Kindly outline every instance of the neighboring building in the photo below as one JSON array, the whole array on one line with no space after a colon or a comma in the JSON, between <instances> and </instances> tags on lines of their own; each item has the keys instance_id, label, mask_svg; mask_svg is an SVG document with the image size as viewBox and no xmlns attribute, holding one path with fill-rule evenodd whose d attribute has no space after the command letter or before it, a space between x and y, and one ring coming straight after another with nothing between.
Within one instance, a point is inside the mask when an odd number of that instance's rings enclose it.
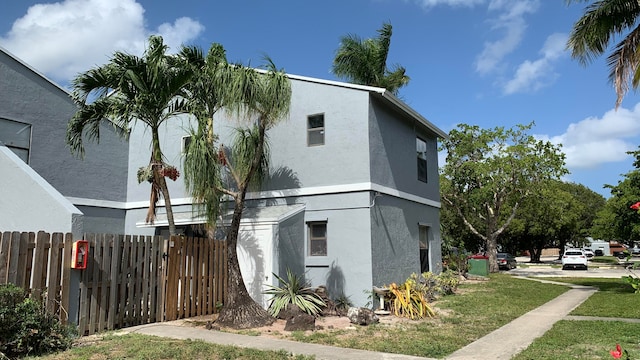
<instances>
[{"instance_id":1,"label":"neighboring building","mask_svg":"<svg viewBox=\"0 0 640 360\"><path fill-rule=\"evenodd\" d=\"M265 305L264 284L277 284L271 272L283 276L287 268L306 276L313 286L326 285L331 296L346 295L356 305L365 305L371 287L404 281L412 273L441 270L441 243L439 223L440 200L437 155L437 140L447 135L393 95L383 89L290 75L292 86L292 99L290 117L268 132L271 154L272 174L260 192L249 194L248 208L243 217L239 252L246 284L254 298ZM64 144L66 123L75 110L68 94L7 53L0 51L0 94L10 94L11 99L0 99L0 119L30 125L32 134L27 160L32 168L84 213L84 231L142 234L166 233L167 222L161 206L155 225L143 223L148 206L150 185L146 183L138 184L136 174L139 167L148 165L150 134L141 126L134 128L128 142L119 139L106 127L99 145L89 143L85 161L74 160ZM186 235L202 233L202 220L192 213L191 201L180 178L176 182L168 181L177 226ZM162 129L161 144L167 162L182 170L182 147L188 133L189 118L184 117L168 121ZM234 121L221 115L215 119L216 130L225 144L230 144ZM57 99L56 106L40 104L50 98ZM20 103L20 111L11 110L14 102ZM32 87L40 91L36 97L23 95L34 93ZM0 126L0 141L6 142ZM46 139L37 134L54 134ZM223 228L217 234L224 237Z\"/></svg>"},{"instance_id":2,"label":"neighboring building","mask_svg":"<svg viewBox=\"0 0 640 360\"><path fill-rule=\"evenodd\" d=\"M72 227L75 232L106 232L123 233L124 227L128 147L127 142L119 138L110 126L102 125L100 144L88 143L86 147L86 157L83 161L74 157L64 142L68 121L77 109L68 92L33 69L5 50L0 47L0 142L4 144L56 190L73 203L82 216L75 216L75 225L67 224L56 227L32 229L33 230L58 231ZM34 219L41 216L41 211L51 213L55 210L42 207L21 213L15 208L0 207L0 217L8 216ZM34 191L20 191L25 204L37 201L42 192L51 190L38 188L37 181L33 183ZM9 193L18 189L4 187L0 188L0 196L6 199ZM0 174L10 170L4 162ZM0 229L2 231L17 229Z\"/></svg>"}]
</instances>

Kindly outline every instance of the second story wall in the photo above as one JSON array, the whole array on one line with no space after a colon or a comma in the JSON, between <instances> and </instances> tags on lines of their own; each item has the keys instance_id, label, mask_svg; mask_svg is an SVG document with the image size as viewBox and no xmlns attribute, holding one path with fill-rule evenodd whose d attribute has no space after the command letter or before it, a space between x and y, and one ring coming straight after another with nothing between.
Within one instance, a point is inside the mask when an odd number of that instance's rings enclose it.
<instances>
[{"instance_id":1,"label":"second story wall","mask_svg":"<svg viewBox=\"0 0 640 360\"><path fill-rule=\"evenodd\" d=\"M393 110L381 100L372 97L371 104L369 137L371 145L371 181L376 184L406 193L439 202L439 183L437 157L437 137L418 121ZM426 172L419 176L417 147L422 147L426 151L424 165L426 165ZM423 142L422 145L418 145L419 140Z\"/></svg>"},{"instance_id":2,"label":"second story wall","mask_svg":"<svg viewBox=\"0 0 640 360\"><path fill-rule=\"evenodd\" d=\"M292 96L290 118L269 131L272 166L281 175L266 185L268 189L312 188L369 182L368 121L368 102L369 92L335 85L318 83L311 81L292 79ZM322 128L309 128L311 122L311 126L322 125Z\"/></svg>"}]
</instances>

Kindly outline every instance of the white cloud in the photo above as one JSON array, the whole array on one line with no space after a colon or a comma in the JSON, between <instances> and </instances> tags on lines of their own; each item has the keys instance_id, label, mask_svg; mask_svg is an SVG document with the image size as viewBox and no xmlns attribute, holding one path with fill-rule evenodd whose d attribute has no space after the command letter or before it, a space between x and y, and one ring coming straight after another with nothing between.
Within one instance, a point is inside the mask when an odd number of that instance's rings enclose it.
<instances>
[{"instance_id":1,"label":"white cloud","mask_svg":"<svg viewBox=\"0 0 640 360\"><path fill-rule=\"evenodd\" d=\"M430 8L442 5L442 6L463 7L472 7L478 4L481 4L485 2L485 0L415 0L418 4L425 8Z\"/></svg>"},{"instance_id":2,"label":"white cloud","mask_svg":"<svg viewBox=\"0 0 640 360\"><path fill-rule=\"evenodd\" d=\"M159 34L166 38L165 42L175 50L181 43L187 42L196 37L204 28L201 24L188 18L177 19L173 24L162 24L156 31L145 28L144 8L134 0L64 0L56 3L38 4L30 7L25 15L14 22L10 31L4 36L0 36L0 44L8 50L39 71L44 73L57 81L66 82L80 72L107 61L114 51L123 51L139 55L143 52L147 38L152 34Z\"/></svg>"},{"instance_id":3,"label":"white cloud","mask_svg":"<svg viewBox=\"0 0 640 360\"><path fill-rule=\"evenodd\" d=\"M637 139L631 139L640 135L640 102L632 109L621 108L607 112L600 118L590 117L579 122L570 124L565 133L548 139L555 144L562 144L562 149L566 156L566 164L569 169L588 168L594 168L604 163L624 161L629 157L625 152L636 150L637 146Z\"/></svg>"},{"instance_id":4,"label":"white cloud","mask_svg":"<svg viewBox=\"0 0 640 360\"><path fill-rule=\"evenodd\" d=\"M541 51L541 57L534 61L527 60L520 64L513 78L504 84L503 92L508 95L519 92L530 91L535 91L549 84L556 77L553 71L553 62L566 53L565 46L567 39L567 34L557 33L549 36L546 41Z\"/></svg>"},{"instance_id":5,"label":"white cloud","mask_svg":"<svg viewBox=\"0 0 640 360\"><path fill-rule=\"evenodd\" d=\"M483 50L476 60L476 71L483 75L494 71L506 56L515 50L522 40L527 25L524 19L524 15L536 12L539 6L539 0L491 0L488 6L489 11L496 11L500 13L498 17L491 20L493 30L504 30L504 35L502 38L492 42L486 42Z\"/></svg>"}]
</instances>

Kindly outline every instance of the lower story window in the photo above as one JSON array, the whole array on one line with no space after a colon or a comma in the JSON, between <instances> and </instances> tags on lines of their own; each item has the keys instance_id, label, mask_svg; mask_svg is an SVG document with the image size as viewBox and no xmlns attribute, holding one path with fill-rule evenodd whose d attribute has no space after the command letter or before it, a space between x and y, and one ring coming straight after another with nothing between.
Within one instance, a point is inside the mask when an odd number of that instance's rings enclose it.
<instances>
[{"instance_id":1,"label":"lower story window","mask_svg":"<svg viewBox=\"0 0 640 360\"><path fill-rule=\"evenodd\" d=\"M322 222L312 222L308 223L309 231L308 240L308 256L327 256L327 221Z\"/></svg>"}]
</instances>

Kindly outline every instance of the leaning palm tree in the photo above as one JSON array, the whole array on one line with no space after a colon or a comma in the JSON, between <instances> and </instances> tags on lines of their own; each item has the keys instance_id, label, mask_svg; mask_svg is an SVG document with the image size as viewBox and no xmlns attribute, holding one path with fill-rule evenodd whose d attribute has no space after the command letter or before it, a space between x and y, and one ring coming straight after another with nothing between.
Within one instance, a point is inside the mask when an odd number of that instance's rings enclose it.
<instances>
[{"instance_id":1,"label":"leaning palm tree","mask_svg":"<svg viewBox=\"0 0 640 360\"><path fill-rule=\"evenodd\" d=\"M146 220L149 224L154 222L157 202L162 195L165 202L170 234L175 235L176 231L168 188L166 182L165 176L175 180L178 174L174 167L164 163L160 145L159 128L161 124L183 111L182 89L192 76L188 68L182 66L166 53L167 47L160 36L150 36L149 45L142 57L136 56L121 52L116 52L108 63L79 74L73 81L73 98L79 108L68 124L66 137L66 141L72 152L80 157L84 156L84 137L99 142L101 124L105 122L112 123L119 133L127 136L134 122L140 121L149 128L152 137L150 163L139 171L139 181L148 180L151 184L150 204Z\"/></svg>"},{"instance_id":2,"label":"leaning palm tree","mask_svg":"<svg viewBox=\"0 0 640 360\"><path fill-rule=\"evenodd\" d=\"M573 26L572 31L569 37L567 46L574 58L584 65L589 63L604 53L612 42L614 36L625 36L616 46L607 58L607 63L609 67L609 80L614 86L617 95L616 108L620 105L629 88L630 81L633 88L637 88L640 83L640 27L638 23L640 15L640 2L633 0L598 0L587 6L583 15ZM567 0L568 3L577 2L586 2L590 0Z\"/></svg>"},{"instance_id":3,"label":"leaning palm tree","mask_svg":"<svg viewBox=\"0 0 640 360\"><path fill-rule=\"evenodd\" d=\"M221 45L214 44L205 58L197 48L185 48L181 53L182 57L195 68L196 74L187 89L187 98L190 111L196 118L197 126L192 132L192 138L184 159L185 183L194 200L200 204L210 229L215 229L218 218L227 204L223 201L225 197L232 199L230 206L232 210L231 223L226 230L227 271L227 290L224 296L224 304L217 322L222 325L237 328L250 328L270 324L275 320L270 314L252 299L247 290L241 274L237 251L240 223L245 204L246 193L250 190L258 190L262 180L268 171L268 148L266 140L266 131L288 115L291 95L290 83L286 75L269 61L268 71L262 72L237 64L228 64ZM219 143L213 131L213 115L222 108L233 117L244 121L247 126L237 128L235 141L228 148Z\"/></svg>"},{"instance_id":4,"label":"leaning palm tree","mask_svg":"<svg viewBox=\"0 0 640 360\"><path fill-rule=\"evenodd\" d=\"M341 38L341 44L337 51L333 64L333 73L339 77L343 78L350 82L362 85L381 87L385 88L396 95L400 88L408 84L410 79L405 73L405 68L395 64L391 70L387 66L387 62L392 32L392 26L388 23L384 23L381 29L378 30L379 36L374 39L367 39L363 40L356 35L348 35Z\"/></svg>"}]
</instances>

